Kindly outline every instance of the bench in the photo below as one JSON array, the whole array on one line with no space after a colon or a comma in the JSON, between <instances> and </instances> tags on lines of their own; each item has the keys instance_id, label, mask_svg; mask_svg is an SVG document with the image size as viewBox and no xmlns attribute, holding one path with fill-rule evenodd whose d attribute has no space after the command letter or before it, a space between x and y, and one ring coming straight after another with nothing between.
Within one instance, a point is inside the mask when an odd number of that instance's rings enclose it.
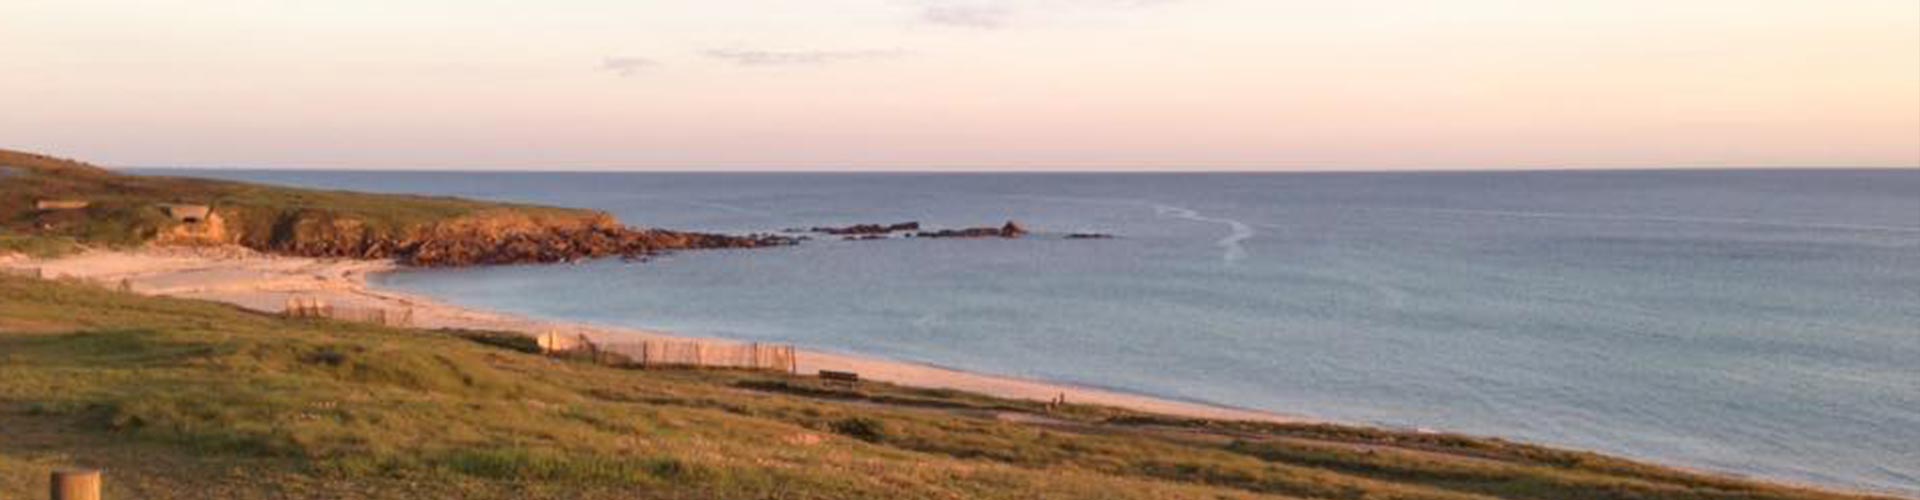
<instances>
[{"instance_id":1,"label":"bench","mask_svg":"<svg viewBox=\"0 0 1920 500\"><path fill-rule=\"evenodd\" d=\"M829 381L838 382L842 382L850 384L859 382L859 374L852 372L821 370L818 373L819 378Z\"/></svg>"}]
</instances>

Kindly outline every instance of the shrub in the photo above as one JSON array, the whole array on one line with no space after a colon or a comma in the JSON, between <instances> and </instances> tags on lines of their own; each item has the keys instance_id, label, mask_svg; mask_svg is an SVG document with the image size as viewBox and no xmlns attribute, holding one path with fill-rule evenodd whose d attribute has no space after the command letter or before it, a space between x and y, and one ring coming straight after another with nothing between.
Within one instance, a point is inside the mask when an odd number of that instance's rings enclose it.
<instances>
[{"instance_id":1,"label":"shrub","mask_svg":"<svg viewBox=\"0 0 1920 500\"><path fill-rule=\"evenodd\" d=\"M537 339L531 336L515 332L457 329L447 329L442 331L467 340L481 344L526 353L538 354L543 351Z\"/></svg>"},{"instance_id":2,"label":"shrub","mask_svg":"<svg viewBox=\"0 0 1920 500\"><path fill-rule=\"evenodd\" d=\"M865 417L850 417L834 421L830 425L831 430L836 433L873 443L877 443L885 440L887 434L884 422L875 418Z\"/></svg>"}]
</instances>

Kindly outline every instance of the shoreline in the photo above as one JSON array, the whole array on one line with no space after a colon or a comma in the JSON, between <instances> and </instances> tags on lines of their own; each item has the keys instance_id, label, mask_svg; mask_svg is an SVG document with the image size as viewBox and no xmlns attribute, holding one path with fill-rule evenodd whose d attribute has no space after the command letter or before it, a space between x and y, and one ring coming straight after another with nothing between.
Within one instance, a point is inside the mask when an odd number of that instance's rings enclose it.
<instances>
[{"instance_id":1,"label":"shoreline","mask_svg":"<svg viewBox=\"0 0 1920 500\"><path fill-rule=\"evenodd\" d=\"M266 254L239 247L147 247L135 250L92 250L52 259L31 258L15 254L0 254L0 272L37 268L44 279L75 279L122 287L139 294L215 301L262 313L279 313L289 297L316 297L338 306L411 309L413 323L402 328L428 329L457 328L516 332L531 335L552 333L584 335L597 341L625 341L649 339L691 340L731 345L747 343L731 339L678 335L661 331L529 318L511 314L453 305L425 296L375 287L369 279L375 275L405 269L395 261L296 257ZM908 387L957 390L1004 398L1047 401L1064 394L1070 403L1101 405L1172 416L1217 420L1281 423L1334 423L1341 422L1047 381L978 373L927 364L796 347L799 374L810 374L820 370L854 371L865 381L885 382ZM1691 467L1646 457L1633 459L1706 476L1756 481L1796 488L1867 495L1900 495L1896 490L1843 486L1730 471ZM1420 427L1391 427L1413 432L1439 432ZM1344 423L1374 428L1390 428L1375 424Z\"/></svg>"},{"instance_id":2,"label":"shoreline","mask_svg":"<svg viewBox=\"0 0 1920 500\"><path fill-rule=\"evenodd\" d=\"M545 334L580 335L597 342L657 339L693 340L723 344L746 343L730 339L680 335L662 331L540 319L453 305L429 297L376 287L370 280L371 276L403 269L397 262L380 260L326 259L270 255L239 247L149 247L136 250L94 250L52 259L0 257L0 268L39 269L44 279L73 278L122 287L134 293L216 301L260 312L279 313L291 297L313 297L335 306L411 311L411 328L433 329L450 328L508 331L534 336ZM1315 420L1255 410L1184 401L1062 383L977 373L919 363L831 352L796 345L797 373L808 374L823 370L856 372L865 380L922 388L959 390L1012 399L1047 401L1063 395L1071 403L1103 405L1190 418L1297 423Z\"/></svg>"}]
</instances>

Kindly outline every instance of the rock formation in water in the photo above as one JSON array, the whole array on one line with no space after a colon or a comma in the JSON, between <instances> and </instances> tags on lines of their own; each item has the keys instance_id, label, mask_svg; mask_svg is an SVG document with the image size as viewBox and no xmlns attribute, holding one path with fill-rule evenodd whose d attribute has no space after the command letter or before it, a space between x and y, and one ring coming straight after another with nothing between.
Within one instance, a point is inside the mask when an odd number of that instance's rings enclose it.
<instances>
[{"instance_id":1,"label":"rock formation in water","mask_svg":"<svg viewBox=\"0 0 1920 500\"><path fill-rule=\"evenodd\" d=\"M981 227L961 229L955 229L915 233L916 237L929 238L1017 238L1029 234L1027 230L1016 222L1010 221L1000 227Z\"/></svg>"},{"instance_id":2,"label":"rock formation in water","mask_svg":"<svg viewBox=\"0 0 1920 500\"><path fill-rule=\"evenodd\" d=\"M918 231L922 226L917 222L906 222L888 225L872 224L863 224L841 227L813 227L806 232L824 233L831 235L843 236L854 235L883 235L897 232Z\"/></svg>"}]
</instances>

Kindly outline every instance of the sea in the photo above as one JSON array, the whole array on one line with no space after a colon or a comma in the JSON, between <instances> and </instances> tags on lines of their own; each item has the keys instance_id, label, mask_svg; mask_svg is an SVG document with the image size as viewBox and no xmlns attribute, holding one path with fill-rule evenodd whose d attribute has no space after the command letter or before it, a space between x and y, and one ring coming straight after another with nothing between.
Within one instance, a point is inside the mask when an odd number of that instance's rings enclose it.
<instances>
[{"instance_id":1,"label":"sea","mask_svg":"<svg viewBox=\"0 0 1920 500\"><path fill-rule=\"evenodd\" d=\"M326 188L455 196L600 209L632 225L731 233L776 232L786 228L917 221L930 228L992 227L1015 220L1035 233L1022 239L816 239L787 248L684 252L641 263L610 259L575 264L408 271L383 276L379 285L466 305L546 318L770 342L1342 422L1466 433L1606 452L1660 463L1759 478L1920 496L1920 170L1709 170L1352 173L1036 174L1002 173L633 173L215 170L147 169L139 173L200 176ZM1068 233L1112 233L1114 239L1068 239Z\"/></svg>"}]
</instances>

